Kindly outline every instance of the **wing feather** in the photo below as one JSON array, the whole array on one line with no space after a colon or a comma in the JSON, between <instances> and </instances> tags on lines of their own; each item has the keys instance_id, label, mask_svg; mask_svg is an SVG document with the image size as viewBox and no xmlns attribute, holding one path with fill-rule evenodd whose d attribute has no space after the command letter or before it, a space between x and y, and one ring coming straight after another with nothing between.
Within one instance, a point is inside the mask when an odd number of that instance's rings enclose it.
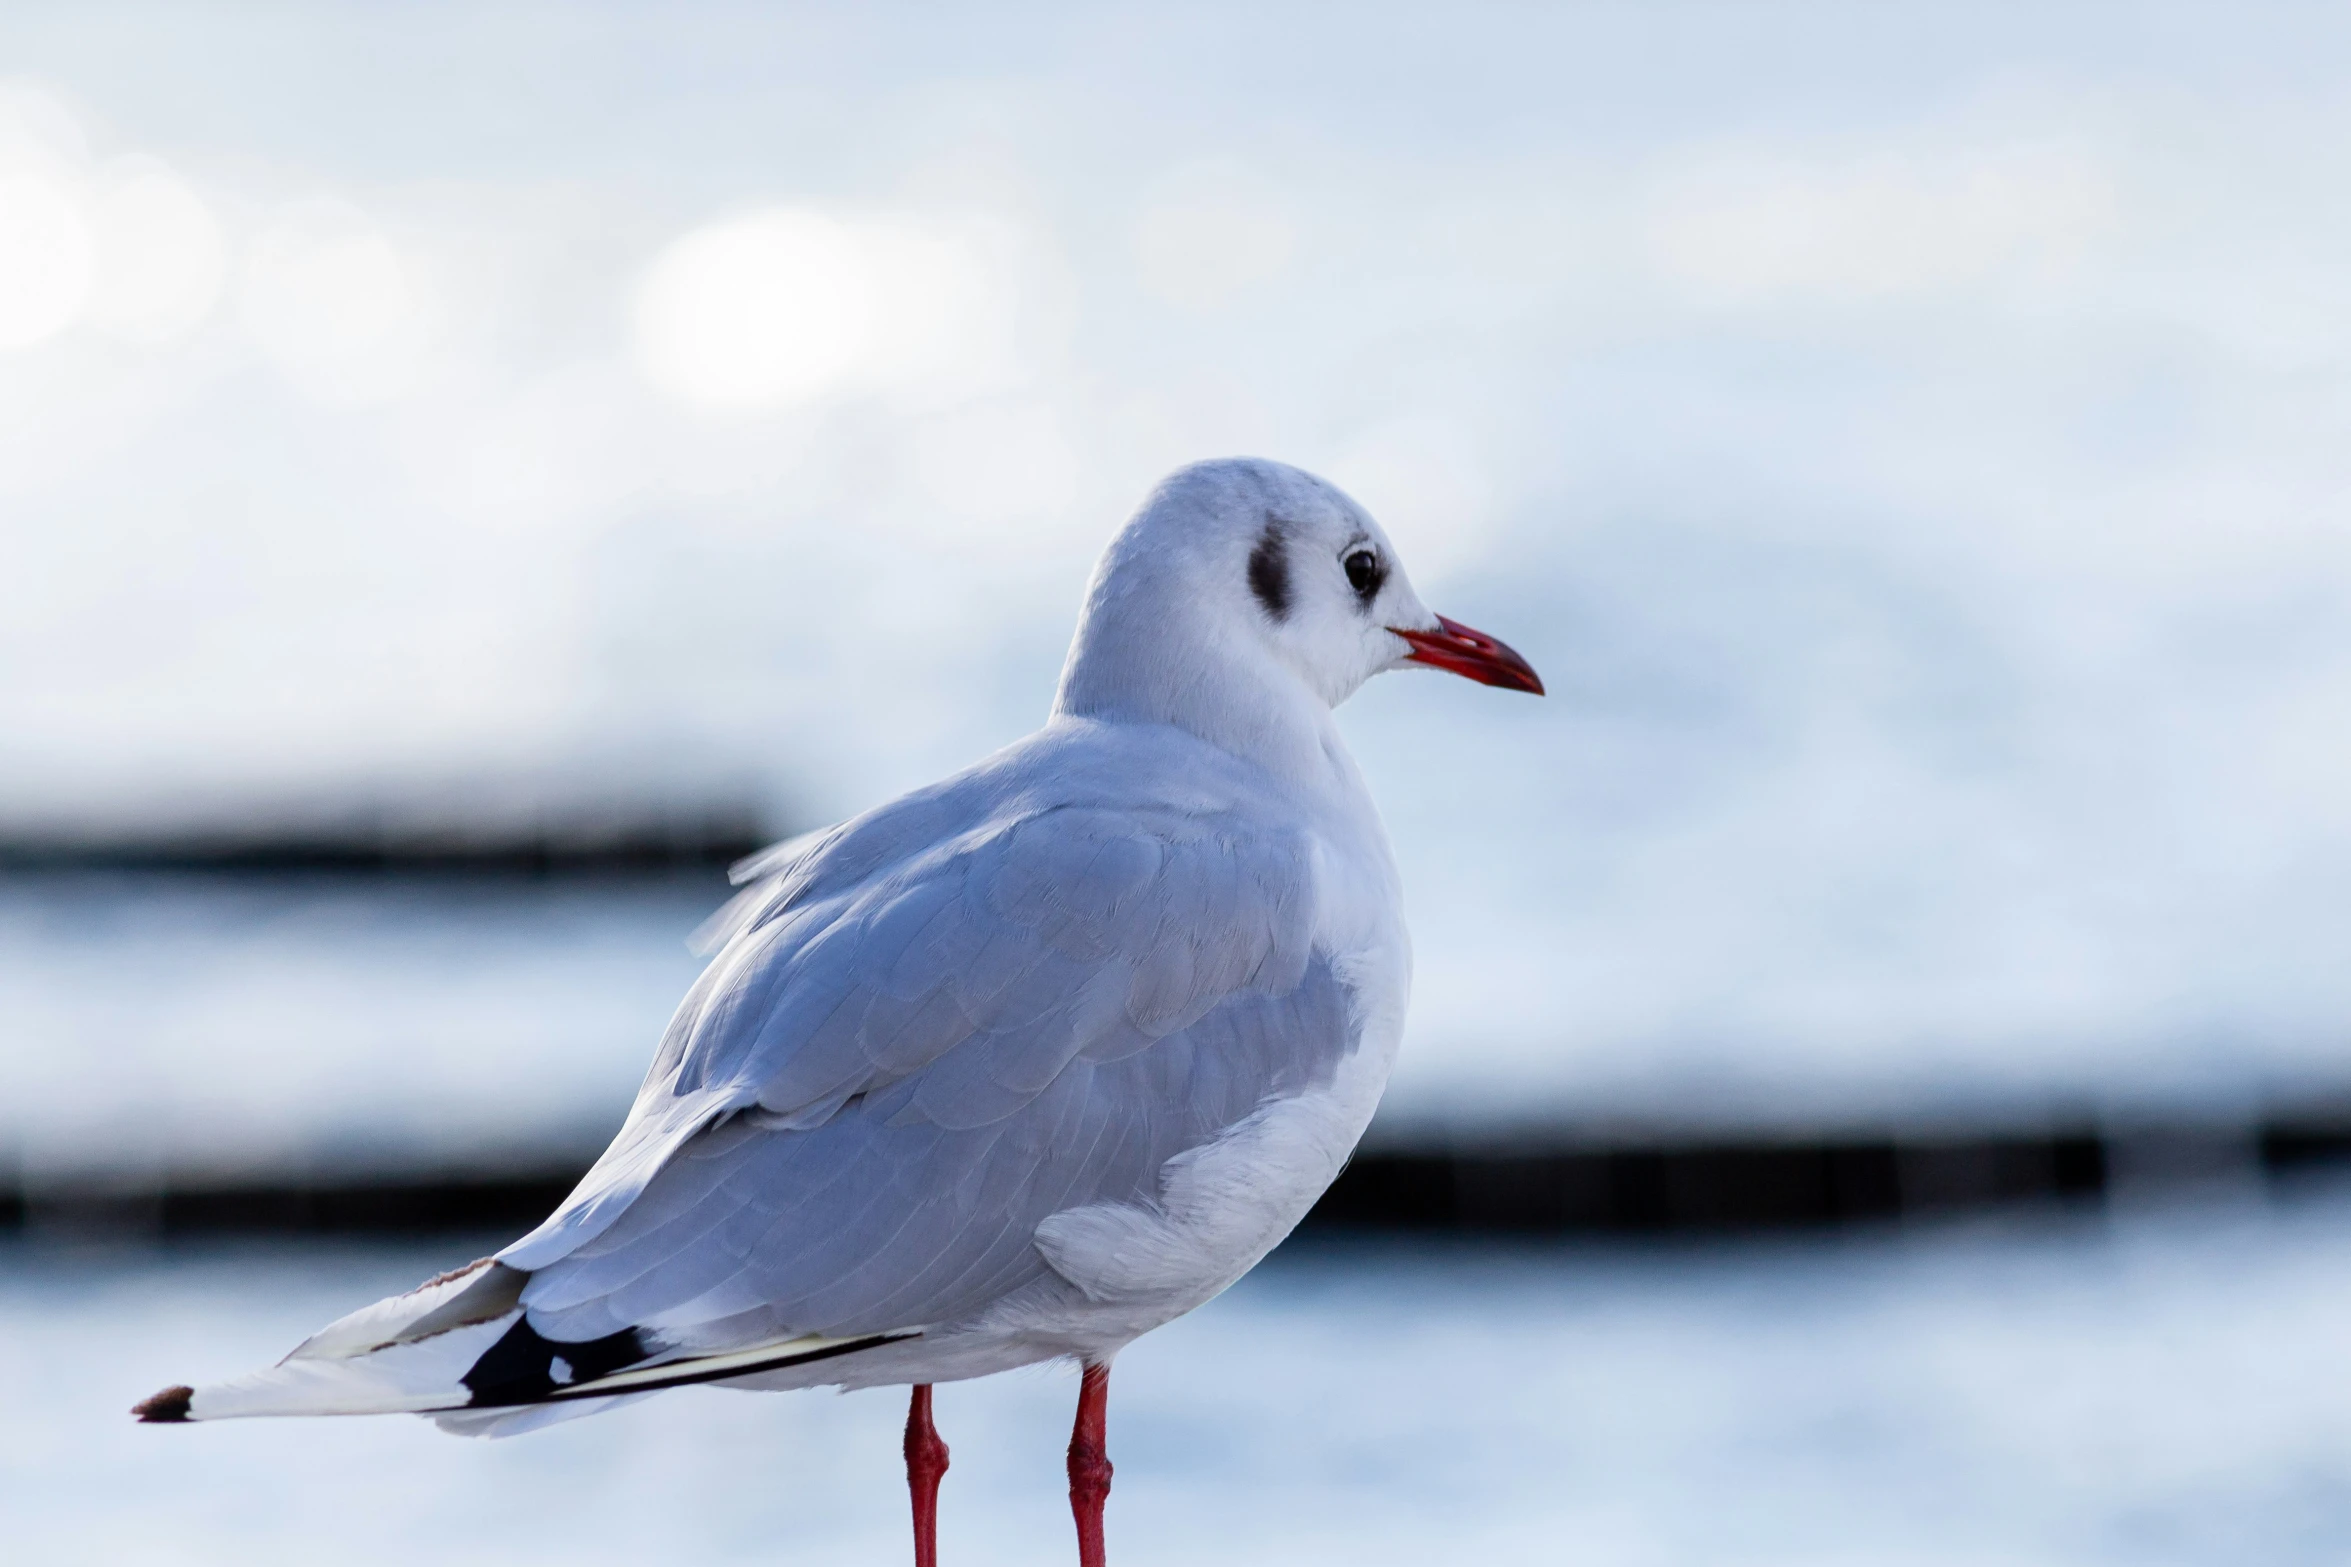
<instances>
[{"instance_id":1,"label":"wing feather","mask_svg":"<svg viewBox=\"0 0 2351 1567\"><path fill-rule=\"evenodd\" d=\"M678 1013L622 1137L562 1211L501 1256L534 1273L523 1299L536 1330L568 1341L639 1327L698 1353L807 1333L841 1337L960 1320L1044 1274L1035 1228L1052 1213L1093 1203L1154 1201L1161 1167L1277 1098L1327 1080L1354 1041L1342 981L1314 949L1312 841L1295 812L1217 752L1177 767L1112 767L1087 754L1016 758L745 863L753 882L722 916L727 940ZM1187 779L1186 792L1136 801L1086 781L1139 775Z\"/></svg>"}]
</instances>

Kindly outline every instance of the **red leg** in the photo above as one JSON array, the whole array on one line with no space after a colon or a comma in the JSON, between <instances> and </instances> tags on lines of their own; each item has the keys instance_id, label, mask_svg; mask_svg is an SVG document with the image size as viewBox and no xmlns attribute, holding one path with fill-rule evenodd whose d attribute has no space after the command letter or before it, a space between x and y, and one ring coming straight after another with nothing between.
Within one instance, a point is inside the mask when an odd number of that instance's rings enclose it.
<instances>
[{"instance_id":1,"label":"red leg","mask_svg":"<svg viewBox=\"0 0 2351 1567\"><path fill-rule=\"evenodd\" d=\"M949 1450L932 1424L932 1386L925 1383L913 1387L904 1440L904 1449L913 1516L916 1567L936 1567L936 1534L937 1496L940 1482L949 1466Z\"/></svg>"},{"instance_id":2,"label":"red leg","mask_svg":"<svg viewBox=\"0 0 2351 1567\"><path fill-rule=\"evenodd\" d=\"M1080 1567L1105 1567L1103 1523L1104 1506L1110 1491L1113 1469L1106 1452L1107 1365L1084 1365L1076 1418L1068 1454L1071 1502L1079 1539Z\"/></svg>"}]
</instances>

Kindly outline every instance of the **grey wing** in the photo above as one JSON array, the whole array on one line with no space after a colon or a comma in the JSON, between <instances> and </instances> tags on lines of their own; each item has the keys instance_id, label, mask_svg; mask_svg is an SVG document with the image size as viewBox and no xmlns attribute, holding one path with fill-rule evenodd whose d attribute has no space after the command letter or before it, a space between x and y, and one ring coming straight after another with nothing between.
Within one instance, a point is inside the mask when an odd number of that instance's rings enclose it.
<instances>
[{"instance_id":1,"label":"grey wing","mask_svg":"<svg viewBox=\"0 0 2351 1567\"><path fill-rule=\"evenodd\" d=\"M828 879L824 856L855 850L841 839L817 846L745 917L673 1027L631 1125L670 1125L672 1141L643 1180L588 1194L505 1255L535 1273L523 1298L540 1333L574 1341L642 1327L677 1347L718 1348L804 1333L848 1336L965 1319L1046 1271L1033 1239L1042 1219L1074 1206L1156 1198L1160 1167L1275 1099L1327 1082L1354 1041L1346 988L1314 953L1310 852L1302 836L1251 826L1239 813L1061 807L982 823L877 871ZM677 1136L678 1107L697 1105L702 1119Z\"/></svg>"}]
</instances>

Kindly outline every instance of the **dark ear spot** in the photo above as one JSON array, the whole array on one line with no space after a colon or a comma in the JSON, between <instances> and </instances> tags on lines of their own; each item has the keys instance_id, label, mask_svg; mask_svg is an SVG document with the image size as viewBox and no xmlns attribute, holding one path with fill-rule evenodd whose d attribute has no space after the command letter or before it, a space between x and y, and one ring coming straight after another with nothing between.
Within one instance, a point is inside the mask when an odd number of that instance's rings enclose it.
<instances>
[{"instance_id":1,"label":"dark ear spot","mask_svg":"<svg viewBox=\"0 0 2351 1567\"><path fill-rule=\"evenodd\" d=\"M1270 520L1248 559L1248 578L1251 591L1271 618L1277 622L1285 619L1290 606L1290 578L1285 545L1278 521Z\"/></svg>"}]
</instances>

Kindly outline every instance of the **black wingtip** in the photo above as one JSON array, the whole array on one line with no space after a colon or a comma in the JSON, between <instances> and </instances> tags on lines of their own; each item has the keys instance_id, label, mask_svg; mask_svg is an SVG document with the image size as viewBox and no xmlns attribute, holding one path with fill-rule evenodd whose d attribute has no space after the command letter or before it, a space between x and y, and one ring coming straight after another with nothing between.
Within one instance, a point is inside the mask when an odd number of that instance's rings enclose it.
<instances>
[{"instance_id":1,"label":"black wingtip","mask_svg":"<svg viewBox=\"0 0 2351 1567\"><path fill-rule=\"evenodd\" d=\"M194 1389L188 1386L179 1385L166 1388L133 1406L131 1411L141 1423L187 1423L190 1419L190 1410Z\"/></svg>"}]
</instances>

